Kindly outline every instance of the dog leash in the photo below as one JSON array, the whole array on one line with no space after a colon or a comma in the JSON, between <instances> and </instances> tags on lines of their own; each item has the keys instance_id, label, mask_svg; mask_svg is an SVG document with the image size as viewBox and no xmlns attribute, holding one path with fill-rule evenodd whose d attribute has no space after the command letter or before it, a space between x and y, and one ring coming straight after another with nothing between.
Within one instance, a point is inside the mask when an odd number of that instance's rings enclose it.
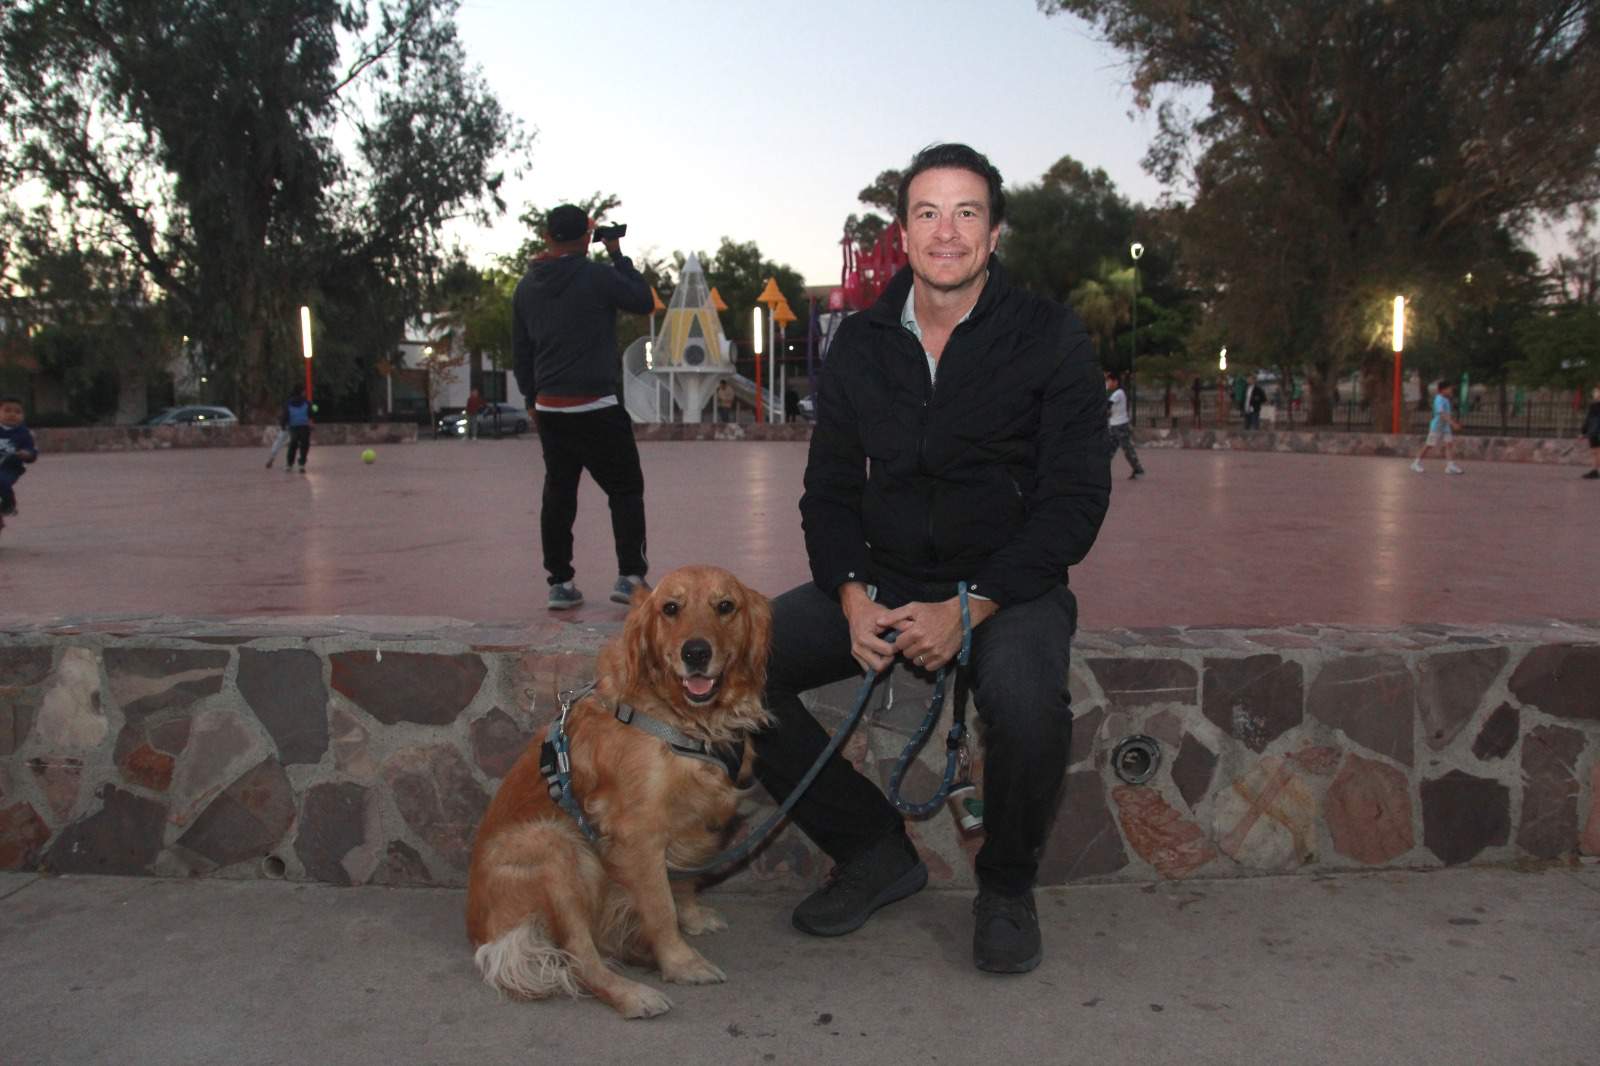
<instances>
[{"instance_id":1,"label":"dog leash","mask_svg":"<svg viewBox=\"0 0 1600 1066\"><path fill-rule=\"evenodd\" d=\"M905 801L900 794L903 777L942 711L947 667L937 670L927 713L901 753L891 778L889 797L896 808L914 817L924 817L942 805L955 783L958 769L965 765L965 714L968 697L967 668L970 662L972 631L967 583L958 584L963 638L956 662L956 683L952 725L946 737L947 761L942 781L931 798L918 804ZM698 877L747 858L791 811L859 722L869 702L872 691L893 665L893 659L882 670L864 675L853 708L818 757L777 810L736 845L693 867L668 867L669 879L680 880ZM542 745L540 765L552 799L575 820L587 839L596 843L599 837L571 791L570 742L564 727L572 706L593 692L597 685L593 681L559 695L561 711L552 737ZM676 753L683 754L669 737L640 723L638 711L623 719L620 707L616 717L666 740ZM696 755L721 764L714 756ZM891 643L897 635L892 631L886 634Z\"/></svg>"},{"instance_id":2,"label":"dog leash","mask_svg":"<svg viewBox=\"0 0 1600 1066\"><path fill-rule=\"evenodd\" d=\"M930 799L920 804L909 804L899 797L900 782L908 766L924 742L941 712L947 666L937 670L928 710L919 728L904 747L891 780L890 799L898 809L919 818L937 809L945 801L954 782L958 766L964 765L966 676L971 650L972 629L966 581L958 584L963 636L957 660L956 706L953 710L954 721L947 737L947 765L941 784ZM668 867L669 879L679 880L697 877L745 859L788 814L860 721L875 686L893 665L893 660L880 671L867 674L860 685L854 707L813 764L776 811L739 843L700 865L688 868ZM891 643L896 634L891 631L888 635Z\"/></svg>"}]
</instances>

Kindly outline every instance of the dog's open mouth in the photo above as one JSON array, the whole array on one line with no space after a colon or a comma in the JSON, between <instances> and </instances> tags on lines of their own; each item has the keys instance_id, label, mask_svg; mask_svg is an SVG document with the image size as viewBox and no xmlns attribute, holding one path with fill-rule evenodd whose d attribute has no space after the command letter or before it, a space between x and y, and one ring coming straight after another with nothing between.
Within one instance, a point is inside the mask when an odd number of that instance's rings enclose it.
<instances>
[{"instance_id":1,"label":"dog's open mouth","mask_svg":"<svg viewBox=\"0 0 1600 1066\"><path fill-rule=\"evenodd\" d=\"M680 680L687 698L693 703L700 704L708 702L715 697L720 687L720 678L697 674L693 674Z\"/></svg>"}]
</instances>

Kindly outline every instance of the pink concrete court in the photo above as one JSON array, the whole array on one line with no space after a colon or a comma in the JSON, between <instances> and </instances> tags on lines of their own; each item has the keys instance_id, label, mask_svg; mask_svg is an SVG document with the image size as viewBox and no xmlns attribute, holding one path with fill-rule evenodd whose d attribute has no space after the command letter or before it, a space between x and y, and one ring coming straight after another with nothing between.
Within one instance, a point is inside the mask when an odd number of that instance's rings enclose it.
<instances>
[{"instance_id":1,"label":"pink concrete court","mask_svg":"<svg viewBox=\"0 0 1600 1066\"><path fill-rule=\"evenodd\" d=\"M308 475L263 469L264 448L45 456L19 485L21 513L0 536L0 620L27 621L95 615L161 614L185 616L414 615L501 622L547 618L536 525L542 463L536 441L430 442L384 447L375 465L363 466L354 447L313 448ZM1600 526L1600 484L1578 480L1575 467L1468 462L1466 476L1445 478L1438 462L1419 478L1399 459L1145 450L1149 478L1130 483L1119 457L1111 512L1094 552L1072 575L1084 626L1466 623L1600 617L1596 532ZM694 561L723 564L766 593L777 593L808 578L796 506L805 456L804 443L687 442L643 444L653 572ZM605 601L616 570L603 495L585 478L576 533L578 581L590 602L563 617L580 622L617 622L624 609Z\"/></svg>"}]
</instances>

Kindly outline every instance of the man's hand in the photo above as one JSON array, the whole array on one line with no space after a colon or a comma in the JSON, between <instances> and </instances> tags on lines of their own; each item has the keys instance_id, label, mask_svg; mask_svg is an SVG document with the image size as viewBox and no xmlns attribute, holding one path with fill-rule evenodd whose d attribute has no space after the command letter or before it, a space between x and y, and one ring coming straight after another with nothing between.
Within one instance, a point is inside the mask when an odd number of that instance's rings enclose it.
<instances>
[{"instance_id":1,"label":"man's hand","mask_svg":"<svg viewBox=\"0 0 1600 1066\"><path fill-rule=\"evenodd\" d=\"M899 635L894 646L895 650L909 661L927 670L937 670L953 662L959 653L962 639L961 611L959 596L948 600L934 603L913 602L893 611L883 612L877 620L881 627L898 629ZM993 601L969 597L971 622L974 629L999 609Z\"/></svg>"},{"instance_id":2,"label":"man's hand","mask_svg":"<svg viewBox=\"0 0 1600 1066\"><path fill-rule=\"evenodd\" d=\"M621 256L620 242L620 238L605 239L603 243L609 255L615 258Z\"/></svg>"},{"instance_id":3,"label":"man's hand","mask_svg":"<svg viewBox=\"0 0 1600 1066\"><path fill-rule=\"evenodd\" d=\"M849 625L851 640L851 655L871 674L879 673L893 661L897 647L881 639L879 635L887 627L879 622L885 612L867 595L866 586L859 582L848 582L840 587L840 603Z\"/></svg>"}]
</instances>

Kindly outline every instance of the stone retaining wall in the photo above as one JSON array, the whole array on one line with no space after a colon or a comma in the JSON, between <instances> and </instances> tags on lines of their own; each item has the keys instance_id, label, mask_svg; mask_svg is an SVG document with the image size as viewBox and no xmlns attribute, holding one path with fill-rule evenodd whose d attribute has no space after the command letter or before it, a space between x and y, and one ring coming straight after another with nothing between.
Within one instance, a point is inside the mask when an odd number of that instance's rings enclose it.
<instances>
[{"instance_id":1,"label":"stone retaining wall","mask_svg":"<svg viewBox=\"0 0 1600 1066\"><path fill-rule=\"evenodd\" d=\"M1138 430L1137 443L1141 448L1174 448L1340 455L1413 457L1421 446L1421 436L1302 430L1206 430L1150 428ZM33 431L45 453L147 450L194 447L267 447L278 431L274 426L236 425L211 427L194 426L46 428ZM1575 439L1457 436L1456 445L1460 459L1586 465L1592 462L1588 447ZM810 441L812 426L809 422L771 424L739 423L687 423L635 424L635 437L641 441L692 441L699 440ZM314 440L317 445L410 443L418 439L418 428L412 423L331 423L317 426Z\"/></svg>"},{"instance_id":2,"label":"stone retaining wall","mask_svg":"<svg viewBox=\"0 0 1600 1066\"><path fill-rule=\"evenodd\" d=\"M0 630L0 869L173 875L274 876L339 883L462 884L473 831L499 778L556 708L556 693L589 677L606 629L555 622L506 630L437 619L337 619L206 621L159 619L103 620ZM1600 623L1482 627L1110 630L1079 635L1070 682L1077 713L1064 801L1043 860L1042 882L1164 879L1600 856ZM928 686L899 671L845 753L881 782L922 710ZM733 882L795 891L819 878L827 864L797 830L784 831ZM961 838L944 810L912 829L938 883L967 884L976 841ZM1155 738L1163 755L1148 785L1123 784L1108 765L1113 746L1131 733ZM854 682L818 692L812 705L830 729L849 710ZM944 755L936 737L906 785L914 799L930 793Z\"/></svg>"},{"instance_id":3,"label":"stone retaining wall","mask_svg":"<svg viewBox=\"0 0 1600 1066\"><path fill-rule=\"evenodd\" d=\"M1318 430L1235 430L1165 428L1140 428L1135 439L1140 448L1282 452L1306 454L1414 457L1420 449L1424 438L1418 434L1398 435ZM1589 447L1575 438L1488 437L1459 435L1455 438L1458 457L1471 460L1547 463L1588 466L1592 461ZM810 440L811 423L761 424L724 424L702 423L635 425L635 436L640 440L663 441L708 440Z\"/></svg>"},{"instance_id":4,"label":"stone retaining wall","mask_svg":"<svg viewBox=\"0 0 1600 1066\"><path fill-rule=\"evenodd\" d=\"M269 447L278 433L278 426L236 424L219 426L180 425L164 426L114 426L41 428L32 430L41 452L47 454L117 451L142 451L178 448ZM390 444L416 442L418 435L415 423L323 423L314 428L315 445Z\"/></svg>"}]
</instances>

